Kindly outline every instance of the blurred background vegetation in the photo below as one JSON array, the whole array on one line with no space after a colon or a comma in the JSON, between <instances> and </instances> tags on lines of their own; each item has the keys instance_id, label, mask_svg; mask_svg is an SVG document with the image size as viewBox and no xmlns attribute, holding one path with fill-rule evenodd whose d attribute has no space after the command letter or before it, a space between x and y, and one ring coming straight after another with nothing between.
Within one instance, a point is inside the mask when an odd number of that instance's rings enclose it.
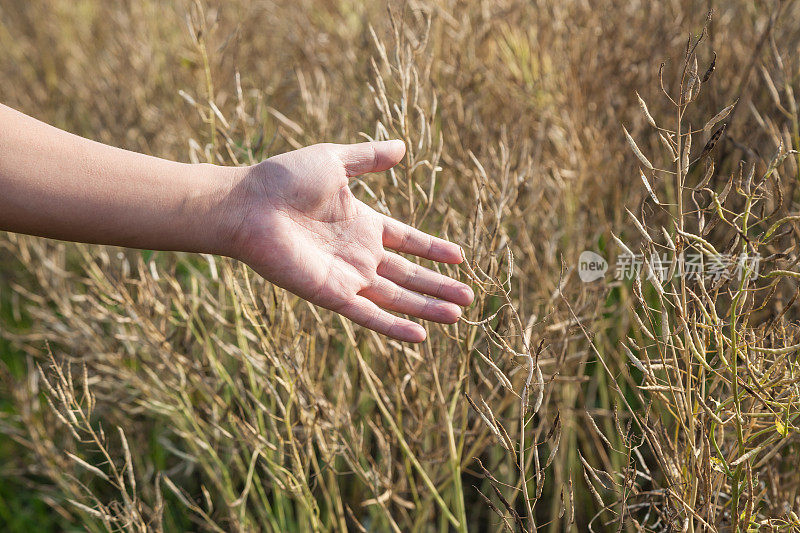
<instances>
[{"instance_id":1,"label":"blurred background vegetation","mask_svg":"<svg viewBox=\"0 0 800 533\"><path fill-rule=\"evenodd\" d=\"M72 0L32 1L0 0L0 101L60 128L112 145L183 161L242 165L315 142L353 142L367 138L404 138L408 159L395 171L355 181L353 190L371 206L463 245L468 262L446 273L474 283L478 299L457 326L429 326L429 341L418 347L391 342L269 285L230 259L62 243L0 233L0 523L5 531L534 530L764 530L800 528L797 334L795 221L798 147L799 8L792 1L432 0L377 2L326 0L197 2ZM678 232L695 232L719 251L763 250L765 275L744 286L581 281L575 271L581 251L594 250L610 260L622 249L674 251L698 242ZM723 118L728 127L716 146L706 122L734 102Z\"/></svg>"}]
</instances>

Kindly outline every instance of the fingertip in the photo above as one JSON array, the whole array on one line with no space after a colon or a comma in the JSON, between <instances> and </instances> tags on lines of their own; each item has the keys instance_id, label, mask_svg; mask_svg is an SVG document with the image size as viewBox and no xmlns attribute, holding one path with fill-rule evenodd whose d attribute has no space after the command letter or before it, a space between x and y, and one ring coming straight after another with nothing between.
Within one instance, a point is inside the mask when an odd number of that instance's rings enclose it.
<instances>
[{"instance_id":1,"label":"fingertip","mask_svg":"<svg viewBox=\"0 0 800 533\"><path fill-rule=\"evenodd\" d=\"M406 145L402 140L396 139L391 140L381 141L375 141L376 164L375 171L381 171L390 169L401 162L406 152Z\"/></svg>"},{"instance_id":2,"label":"fingertip","mask_svg":"<svg viewBox=\"0 0 800 533\"><path fill-rule=\"evenodd\" d=\"M453 324L458 321L462 314L462 310L460 306L454 303L452 303L447 305L442 318L442 322L448 324Z\"/></svg>"},{"instance_id":3,"label":"fingertip","mask_svg":"<svg viewBox=\"0 0 800 533\"><path fill-rule=\"evenodd\" d=\"M459 299L458 303L463 306L467 306L471 305L474 300L474 291L468 285L462 284L459 288L458 295Z\"/></svg>"},{"instance_id":4,"label":"fingertip","mask_svg":"<svg viewBox=\"0 0 800 533\"><path fill-rule=\"evenodd\" d=\"M427 337L427 333L424 327L418 324L413 324L409 329L407 336L405 340L412 343L420 343L424 341Z\"/></svg>"},{"instance_id":5,"label":"fingertip","mask_svg":"<svg viewBox=\"0 0 800 533\"><path fill-rule=\"evenodd\" d=\"M465 260L465 254L463 248L457 244L453 243L453 256L454 260L452 264L460 264Z\"/></svg>"},{"instance_id":6,"label":"fingertip","mask_svg":"<svg viewBox=\"0 0 800 533\"><path fill-rule=\"evenodd\" d=\"M349 177L358 176L367 173L385 171L395 166L403 159L406 149L405 144L401 139L382 141L373 141L344 145L339 145L340 155L342 162Z\"/></svg>"},{"instance_id":7,"label":"fingertip","mask_svg":"<svg viewBox=\"0 0 800 533\"><path fill-rule=\"evenodd\" d=\"M464 255L463 250L459 245L443 239L438 239L439 243L438 250L431 255L436 257L430 257L430 259L443 263L456 265L461 264L464 260Z\"/></svg>"},{"instance_id":8,"label":"fingertip","mask_svg":"<svg viewBox=\"0 0 800 533\"><path fill-rule=\"evenodd\" d=\"M399 139L391 139L393 140L380 141L378 142L385 143L387 148L387 153L391 154L393 159L397 162L401 161L405 154L406 150L406 146L405 142Z\"/></svg>"}]
</instances>

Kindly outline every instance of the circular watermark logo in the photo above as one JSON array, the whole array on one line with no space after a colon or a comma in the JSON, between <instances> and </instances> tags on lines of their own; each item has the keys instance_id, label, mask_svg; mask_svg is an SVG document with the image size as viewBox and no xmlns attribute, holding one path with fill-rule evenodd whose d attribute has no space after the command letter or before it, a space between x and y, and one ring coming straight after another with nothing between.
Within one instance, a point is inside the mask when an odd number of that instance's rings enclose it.
<instances>
[{"instance_id":1,"label":"circular watermark logo","mask_svg":"<svg viewBox=\"0 0 800 533\"><path fill-rule=\"evenodd\" d=\"M603 257L596 253L588 250L581 253L579 257L578 272L580 279L584 282L591 282L603 278L608 269L608 263Z\"/></svg>"}]
</instances>

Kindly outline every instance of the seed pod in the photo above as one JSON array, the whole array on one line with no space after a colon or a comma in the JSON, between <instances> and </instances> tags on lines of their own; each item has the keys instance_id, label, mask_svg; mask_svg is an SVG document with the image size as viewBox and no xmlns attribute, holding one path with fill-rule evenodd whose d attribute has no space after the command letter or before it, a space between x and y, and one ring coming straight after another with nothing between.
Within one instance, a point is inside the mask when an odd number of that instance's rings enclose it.
<instances>
[{"instance_id":1,"label":"seed pod","mask_svg":"<svg viewBox=\"0 0 800 533\"><path fill-rule=\"evenodd\" d=\"M657 205L661 205L661 203L656 195L643 171L639 169L640 173L640 177L651 198Z\"/></svg>"},{"instance_id":2,"label":"seed pod","mask_svg":"<svg viewBox=\"0 0 800 533\"><path fill-rule=\"evenodd\" d=\"M637 157L648 169L653 170L654 167L641 151L634 140L623 125L623 130L626 138L633 151Z\"/></svg>"},{"instance_id":3,"label":"seed pod","mask_svg":"<svg viewBox=\"0 0 800 533\"><path fill-rule=\"evenodd\" d=\"M695 188L695 190L699 190L705 188L708 184L714 172L714 164L712 160L708 166L707 165L706 171L702 180L698 184Z\"/></svg>"},{"instance_id":4,"label":"seed pod","mask_svg":"<svg viewBox=\"0 0 800 533\"><path fill-rule=\"evenodd\" d=\"M673 147L670 140L669 140L661 133L659 133L660 140L661 140L664 145L669 151L671 155L673 161L677 161L677 155L674 148Z\"/></svg>"},{"instance_id":5,"label":"seed pod","mask_svg":"<svg viewBox=\"0 0 800 533\"><path fill-rule=\"evenodd\" d=\"M711 63L710 63L708 68L703 76L701 80L703 84L704 83L707 82L710 77L714 71L715 70L716 58L716 52L711 52L713 53L713 57Z\"/></svg>"},{"instance_id":6,"label":"seed pod","mask_svg":"<svg viewBox=\"0 0 800 533\"><path fill-rule=\"evenodd\" d=\"M697 160L700 160L707 156L713 149L721 137L727 127L727 123L723 123L713 134L704 147L702 152Z\"/></svg>"},{"instance_id":7,"label":"seed pod","mask_svg":"<svg viewBox=\"0 0 800 533\"><path fill-rule=\"evenodd\" d=\"M657 126L654 119L651 115L649 111L645 102L637 92L636 93L637 97L641 108L649 124L654 127L658 127Z\"/></svg>"},{"instance_id":8,"label":"seed pod","mask_svg":"<svg viewBox=\"0 0 800 533\"><path fill-rule=\"evenodd\" d=\"M684 145L682 158L681 162L682 168L684 175L688 173L690 157L692 140L692 134L686 134L686 140Z\"/></svg>"},{"instance_id":9,"label":"seed pod","mask_svg":"<svg viewBox=\"0 0 800 533\"><path fill-rule=\"evenodd\" d=\"M625 350L626 354L633 365L645 375L649 375L647 368L643 364L632 352L625 344L622 344L623 349Z\"/></svg>"},{"instance_id":10,"label":"seed pod","mask_svg":"<svg viewBox=\"0 0 800 533\"><path fill-rule=\"evenodd\" d=\"M713 117L705 124L703 129L706 131L710 131L713 126L727 117L731 112L735 106L738 100L724 108Z\"/></svg>"}]
</instances>

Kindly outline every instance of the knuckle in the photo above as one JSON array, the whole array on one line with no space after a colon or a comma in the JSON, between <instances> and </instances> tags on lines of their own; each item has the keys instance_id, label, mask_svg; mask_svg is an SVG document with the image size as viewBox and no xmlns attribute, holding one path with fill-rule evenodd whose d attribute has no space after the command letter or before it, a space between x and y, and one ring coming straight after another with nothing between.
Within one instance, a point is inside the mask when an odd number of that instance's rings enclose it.
<instances>
[{"instance_id":1,"label":"knuckle","mask_svg":"<svg viewBox=\"0 0 800 533\"><path fill-rule=\"evenodd\" d=\"M395 335L395 331L399 328L400 324L400 320L396 317L392 316L392 318L387 322L386 333L391 336Z\"/></svg>"},{"instance_id":2,"label":"knuckle","mask_svg":"<svg viewBox=\"0 0 800 533\"><path fill-rule=\"evenodd\" d=\"M445 288L446 282L446 278L442 277L444 276L439 276L438 279L437 287L434 295L438 297L442 297Z\"/></svg>"},{"instance_id":3,"label":"knuckle","mask_svg":"<svg viewBox=\"0 0 800 533\"><path fill-rule=\"evenodd\" d=\"M364 322L365 326L371 329L375 329L379 326L380 320L379 315L379 311L376 309L372 309L366 316Z\"/></svg>"},{"instance_id":4,"label":"knuckle","mask_svg":"<svg viewBox=\"0 0 800 533\"><path fill-rule=\"evenodd\" d=\"M390 297L391 305L395 307L402 303L403 298L403 294L402 290L397 287L393 287L391 291Z\"/></svg>"},{"instance_id":5,"label":"knuckle","mask_svg":"<svg viewBox=\"0 0 800 533\"><path fill-rule=\"evenodd\" d=\"M431 308L433 305L435 301L432 299L427 297L423 297L424 301L421 313L424 316L428 316L430 312L431 314L432 309Z\"/></svg>"},{"instance_id":6,"label":"knuckle","mask_svg":"<svg viewBox=\"0 0 800 533\"><path fill-rule=\"evenodd\" d=\"M374 143L369 143L369 145L372 161L372 168L374 169L378 167L379 159L379 155Z\"/></svg>"},{"instance_id":7,"label":"knuckle","mask_svg":"<svg viewBox=\"0 0 800 533\"><path fill-rule=\"evenodd\" d=\"M410 261L404 258L398 256L395 266L396 270L399 274L402 281L402 285L406 286L413 281L415 277L414 264Z\"/></svg>"},{"instance_id":8,"label":"knuckle","mask_svg":"<svg viewBox=\"0 0 800 533\"><path fill-rule=\"evenodd\" d=\"M320 151L323 156L333 164L342 165L344 164L342 151L339 146L333 143L321 143L316 145Z\"/></svg>"},{"instance_id":9,"label":"knuckle","mask_svg":"<svg viewBox=\"0 0 800 533\"><path fill-rule=\"evenodd\" d=\"M402 236L401 238L401 242L399 246L399 248L404 249L406 249L407 245L408 245L411 238L411 232L409 231L404 231Z\"/></svg>"},{"instance_id":10,"label":"knuckle","mask_svg":"<svg viewBox=\"0 0 800 533\"><path fill-rule=\"evenodd\" d=\"M411 284L414 280L416 276L414 270L411 266L412 265L406 265L403 281L404 284L407 285Z\"/></svg>"}]
</instances>

